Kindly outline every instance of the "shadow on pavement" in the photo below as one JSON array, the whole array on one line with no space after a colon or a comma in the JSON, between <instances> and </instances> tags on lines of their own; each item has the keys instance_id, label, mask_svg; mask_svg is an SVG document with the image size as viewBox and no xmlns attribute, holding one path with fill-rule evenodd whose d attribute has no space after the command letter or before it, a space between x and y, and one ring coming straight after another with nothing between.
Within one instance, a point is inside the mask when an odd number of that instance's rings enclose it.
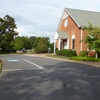
<instances>
[{"instance_id":1,"label":"shadow on pavement","mask_svg":"<svg viewBox=\"0 0 100 100\"><path fill-rule=\"evenodd\" d=\"M55 64L57 65L47 66L43 66L44 68L44 70L34 70L28 71L30 70L22 71L4 72L0 75L0 100L100 100L100 68L96 68L91 66L86 65L77 63L63 62L59 63Z\"/></svg>"}]
</instances>

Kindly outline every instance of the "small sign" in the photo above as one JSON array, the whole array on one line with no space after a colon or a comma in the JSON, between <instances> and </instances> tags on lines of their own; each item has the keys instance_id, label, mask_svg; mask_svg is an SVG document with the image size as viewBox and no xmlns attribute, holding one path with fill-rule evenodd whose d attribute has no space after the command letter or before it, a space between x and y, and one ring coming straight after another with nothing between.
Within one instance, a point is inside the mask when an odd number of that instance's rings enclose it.
<instances>
[{"instance_id":1,"label":"small sign","mask_svg":"<svg viewBox=\"0 0 100 100\"><path fill-rule=\"evenodd\" d=\"M6 60L9 62L19 62L19 60Z\"/></svg>"}]
</instances>

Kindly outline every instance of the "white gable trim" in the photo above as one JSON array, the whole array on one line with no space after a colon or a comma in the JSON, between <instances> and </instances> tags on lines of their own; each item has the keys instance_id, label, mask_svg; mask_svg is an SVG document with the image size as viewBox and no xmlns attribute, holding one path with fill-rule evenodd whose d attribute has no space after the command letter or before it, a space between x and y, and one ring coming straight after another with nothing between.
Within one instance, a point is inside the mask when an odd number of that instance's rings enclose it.
<instances>
[{"instance_id":1,"label":"white gable trim","mask_svg":"<svg viewBox=\"0 0 100 100\"><path fill-rule=\"evenodd\" d=\"M60 27L62 23L63 19L67 18L69 15L65 10L64 10L61 17L57 30L59 30Z\"/></svg>"},{"instance_id":2,"label":"white gable trim","mask_svg":"<svg viewBox=\"0 0 100 100\"><path fill-rule=\"evenodd\" d=\"M75 20L66 9L65 10L70 16L72 18L79 28L81 27Z\"/></svg>"},{"instance_id":3,"label":"white gable trim","mask_svg":"<svg viewBox=\"0 0 100 100\"><path fill-rule=\"evenodd\" d=\"M71 17L79 28L81 28L81 27L70 14L67 10L66 7L63 12L58 26L57 30L59 30L60 27L62 23L63 19L67 18L69 15Z\"/></svg>"},{"instance_id":4,"label":"white gable trim","mask_svg":"<svg viewBox=\"0 0 100 100\"><path fill-rule=\"evenodd\" d=\"M63 19L67 18L69 15L65 12L64 11L63 18Z\"/></svg>"},{"instance_id":5,"label":"white gable trim","mask_svg":"<svg viewBox=\"0 0 100 100\"><path fill-rule=\"evenodd\" d=\"M58 40L58 33L56 32L54 36L55 41L57 38Z\"/></svg>"}]
</instances>

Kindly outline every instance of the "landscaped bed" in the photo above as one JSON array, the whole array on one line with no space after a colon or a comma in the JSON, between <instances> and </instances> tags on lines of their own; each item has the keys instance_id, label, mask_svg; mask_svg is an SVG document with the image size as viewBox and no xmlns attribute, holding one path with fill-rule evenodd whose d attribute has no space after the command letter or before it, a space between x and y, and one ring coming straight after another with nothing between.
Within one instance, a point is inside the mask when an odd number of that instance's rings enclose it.
<instances>
[{"instance_id":1,"label":"landscaped bed","mask_svg":"<svg viewBox=\"0 0 100 100\"><path fill-rule=\"evenodd\" d=\"M70 60L81 61L91 61L100 62L100 58L87 57L82 57L78 56L72 57L67 57L60 55L46 55L49 57L57 58Z\"/></svg>"}]
</instances>

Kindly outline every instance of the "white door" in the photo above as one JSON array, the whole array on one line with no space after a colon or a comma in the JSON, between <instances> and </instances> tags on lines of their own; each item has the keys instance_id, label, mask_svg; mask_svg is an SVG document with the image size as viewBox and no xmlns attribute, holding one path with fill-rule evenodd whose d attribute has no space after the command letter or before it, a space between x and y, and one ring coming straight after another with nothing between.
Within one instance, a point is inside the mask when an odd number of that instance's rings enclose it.
<instances>
[{"instance_id":1,"label":"white door","mask_svg":"<svg viewBox=\"0 0 100 100\"><path fill-rule=\"evenodd\" d=\"M68 41L64 41L64 49L68 49L67 42Z\"/></svg>"}]
</instances>

